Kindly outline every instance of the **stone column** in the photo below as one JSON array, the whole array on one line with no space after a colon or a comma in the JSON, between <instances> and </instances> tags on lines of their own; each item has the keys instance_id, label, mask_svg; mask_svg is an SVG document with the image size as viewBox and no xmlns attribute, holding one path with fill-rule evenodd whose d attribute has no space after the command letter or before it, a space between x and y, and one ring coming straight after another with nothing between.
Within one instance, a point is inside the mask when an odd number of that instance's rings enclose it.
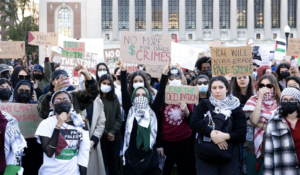
<instances>
[{"instance_id":1,"label":"stone column","mask_svg":"<svg viewBox=\"0 0 300 175\"><path fill-rule=\"evenodd\" d=\"M162 17L163 15L162 24L163 22L162 27L162 33L164 34L168 34L168 21L169 23L168 18L168 0L162 0L163 2L162 7L163 5Z\"/></svg>"},{"instance_id":2,"label":"stone column","mask_svg":"<svg viewBox=\"0 0 300 175\"><path fill-rule=\"evenodd\" d=\"M230 3L230 39L232 40L236 40L237 38L237 0L231 0Z\"/></svg>"},{"instance_id":3,"label":"stone column","mask_svg":"<svg viewBox=\"0 0 300 175\"><path fill-rule=\"evenodd\" d=\"M185 14L186 16L185 11L185 1L183 0L179 0L179 35L178 39L182 40L186 40L185 33Z\"/></svg>"},{"instance_id":4,"label":"stone column","mask_svg":"<svg viewBox=\"0 0 300 175\"><path fill-rule=\"evenodd\" d=\"M220 34L219 25L220 21L219 16L220 15L219 12L219 0L214 0L213 5L213 40L219 40L220 38Z\"/></svg>"},{"instance_id":5,"label":"stone column","mask_svg":"<svg viewBox=\"0 0 300 175\"><path fill-rule=\"evenodd\" d=\"M119 35L118 31L119 33L118 18L118 0L113 0L113 17L112 15L113 25L112 40L119 40Z\"/></svg>"},{"instance_id":6,"label":"stone column","mask_svg":"<svg viewBox=\"0 0 300 175\"><path fill-rule=\"evenodd\" d=\"M271 0L264 0L264 40L270 40L271 38Z\"/></svg>"},{"instance_id":7,"label":"stone column","mask_svg":"<svg viewBox=\"0 0 300 175\"><path fill-rule=\"evenodd\" d=\"M146 0L146 34L151 35L152 33L152 7L151 0Z\"/></svg>"},{"instance_id":8,"label":"stone column","mask_svg":"<svg viewBox=\"0 0 300 175\"><path fill-rule=\"evenodd\" d=\"M202 40L203 36L202 25L202 0L197 0L196 3L196 40Z\"/></svg>"},{"instance_id":9,"label":"stone column","mask_svg":"<svg viewBox=\"0 0 300 175\"><path fill-rule=\"evenodd\" d=\"M134 32L135 30L135 0L129 0L129 31Z\"/></svg>"},{"instance_id":10,"label":"stone column","mask_svg":"<svg viewBox=\"0 0 300 175\"><path fill-rule=\"evenodd\" d=\"M254 22L254 0L248 0L247 9L247 31L248 39L253 39L254 37L254 25L255 27Z\"/></svg>"}]
</instances>

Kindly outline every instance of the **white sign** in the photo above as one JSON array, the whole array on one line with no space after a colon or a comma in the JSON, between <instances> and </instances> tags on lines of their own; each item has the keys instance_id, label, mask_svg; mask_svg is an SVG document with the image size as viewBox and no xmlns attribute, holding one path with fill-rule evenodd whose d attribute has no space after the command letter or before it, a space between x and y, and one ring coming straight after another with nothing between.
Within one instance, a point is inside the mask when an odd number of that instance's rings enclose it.
<instances>
[{"instance_id":1,"label":"white sign","mask_svg":"<svg viewBox=\"0 0 300 175\"><path fill-rule=\"evenodd\" d=\"M84 51L91 53L96 53L98 55L97 58L97 63L102 62L104 62L103 47L103 39L101 38L91 38L89 39L80 39L79 42L85 42L85 46L86 50Z\"/></svg>"}]
</instances>

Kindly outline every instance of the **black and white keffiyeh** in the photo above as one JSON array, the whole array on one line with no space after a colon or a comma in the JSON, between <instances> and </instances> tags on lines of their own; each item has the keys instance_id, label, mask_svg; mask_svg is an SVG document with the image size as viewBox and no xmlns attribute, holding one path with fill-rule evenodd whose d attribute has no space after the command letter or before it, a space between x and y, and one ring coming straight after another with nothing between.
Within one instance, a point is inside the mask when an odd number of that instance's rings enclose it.
<instances>
[{"instance_id":1,"label":"black and white keffiyeh","mask_svg":"<svg viewBox=\"0 0 300 175\"><path fill-rule=\"evenodd\" d=\"M240 102L239 99L230 94L225 99L219 100L213 97L215 96L211 95L209 99L209 100L214 107L215 105L215 109L216 110L212 111L218 114L220 113L226 116L226 119L231 116L232 110L233 110L240 106Z\"/></svg>"}]
</instances>

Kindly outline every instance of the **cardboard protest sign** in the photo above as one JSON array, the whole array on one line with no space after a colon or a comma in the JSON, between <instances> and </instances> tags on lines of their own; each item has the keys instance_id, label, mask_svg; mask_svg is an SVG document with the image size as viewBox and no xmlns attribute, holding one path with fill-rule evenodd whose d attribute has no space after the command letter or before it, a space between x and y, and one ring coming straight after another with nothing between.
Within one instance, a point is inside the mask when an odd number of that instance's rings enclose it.
<instances>
[{"instance_id":1,"label":"cardboard protest sign","mask_svg":"<svg viewBox=\"0 0 300 175\"><path fill-rule=\"evenodd\" d=\"M166 63L171 61L171 35L169 34L150 36L152 35L147 35L139 33L131 32L122 32L121 35L120 47L120 51L121 57L124 62L131 62L139 64L154 65L165 65Z\"/></svg>"},{"instance_id":2,"label":"cardboard protest sign","mask_svg":"<svg viewBox=\"0 0 300 175\"><path fill-rule=\"evenodd\" d=\"M211 60L212 66L212 75L221 75L232 74L233 77L247 75L252 75L253 70L252 69L253 64L252 53L252 48L249 46L245 46L241 47L220 47L212 48L211 54L212 56L212 62Z\"/></svg>"},{"instance_id":3,"label":"cardboard protest sign","mask_svg":"<svg viewBox=\"0 0 300 175\"><path fill-rule=\"evenodd\" d=\"M180 102L184 102L187 104L195 104L197 105L199 101L199 90L197 86L166 86L166 90L165 101L167 104L179 104Z\"/></svg>"},{"instance_id":4,"label":"cardboard protest sign","mask_svg":"<svg viewBox=\"0 0 300 175\"><path fill-rule=\"evenodd\" d=\"M163 74L164 66L160 65L147 65L146 68L146 72L150 74L152 78L161 78L162 74Z\"/></svg>"},{"instance_id":5,"label":"cardboard protest sign","mask_svg":"<svg viewBox=\"0 0 300 175\"><path fill-rule=\"evenodd\" d=\"M209 45L210 50L212 47L225 47L226 42L218 41L220 40L214 40L216 41L211 41L210 40Z\"/></svg>"},{"instance_id":6,"label":"cardboard protest sign","mask_svg":"<svg viewBox=\"0 0 300 175\"><path fill-rule=\"evenodd\" d=\"M68 37L61 34L59 34L58 39L58 45L51 47L51 50L59 54L61 54L62 51L64 46L64 41L79 41L73 38Z\"/></svg>"},{"instance_id":7,"label":"cardboard protest sign","mask_svg":"<svg viewBox=\"0 0 300 175\"><path fill-rule=\"evenodd\" d=\"M171 56L172 60L172 64L174 65L177 63L181 65L181 67L193 70L196 62L198 58L199 54L202 50L203 49L199 49L188 46L181 44L176 43L172 43L171 45L172 47Z\"/></svg>"},{"instance_id":8,"label":"cardboard protest sign","mask_svg":"<svg viewBox=\"0 0 300 175\"><path fill-rule=\"evenodd\" d=\"M25 55L25 41L0 41L0 58L23 58L21 57Z\"/></svg>"},{"instance_id":9,"label":"cardboard protest sign","mask_svg":"<svg viewBox=\"0 0 300 175\"><path fill-rule=\"evenodd\" d=\"M51 33L35 32L32 31L28 32L28 44L33 45L42 46L46 45L51 46L57 46L58 44L58 40L59 34L57 33Z\"/></svg>"},{"instance_id":10,"label":"cardboard protest sign","mask_svg":"<svg viewBox=\"0 0 300 175\"><path fill-rule=\"evenodd\" d=\"M64 45L63 49L67 51L81 52L85 52L85 43L83 42L67 41L64 41Z\"/></svg>"},{"instance_id":11,"label":"cardboard protest sign","mask_svg":"<svg viewBox=\"0 0 300 175\"><path fill-rule=\"evenodd\" d=\"M117 67L116 63L118 60L120 56L120 50L119 48L116 48L112 49L106 49L102 50L104 51L103 55L104 53L104 61L105 63L108 67L110 72L114 72L115 68Z\"/></svg>"},{"instance_id":12,"label":"cardboard protest sign","mask_svg":"<svg viewBox=\"0 0 300 175\"><path fill-rule=\"evenodd\" d=\"M300 39L296 38L290 38L288 44L287 52L286 55L289 56L293 56L297 55L296 56L300 55Z\"/></svg>"},{"instance_id":13,"label":"cardboard protest sign","mask_svg":"<svg viewBox=\"0 0 300 175\"><path fill-rule=\"evenodd\" d=\"M38 126L42 120L42 118L40 118L37 109L37 104L31 104L11 103L0 103L0 108L1 110L6 112L13 116L13 117L17 119L19 125L20 131L23 134L24 138L35 138L34 135L36 131Z\"/></svg>"},{"instance_id":14,"label":"cardboard protest sign","mask_svg":"<svg viewBox=\"0 0 300 175\"><path fill-rule=\"evenodd\" d=\"M125 68L127 69L127 73L132 73L138 70L138 64L134 63L124 63Z\"/></svg>"}]
</instances>

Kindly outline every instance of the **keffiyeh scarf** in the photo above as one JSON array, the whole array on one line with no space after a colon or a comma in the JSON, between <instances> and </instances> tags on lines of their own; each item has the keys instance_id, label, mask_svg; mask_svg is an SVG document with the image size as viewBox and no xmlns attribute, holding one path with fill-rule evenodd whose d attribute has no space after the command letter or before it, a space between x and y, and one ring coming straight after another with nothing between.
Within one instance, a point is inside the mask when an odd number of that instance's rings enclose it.
<instances>
[{"instance_id":1,"label":"keffiyeh scarf","mask_svg":"<svg viewBox=\"0 0 300 175\"><path fill-rule=\"evenodd\" d=\"M274 97L274 92L272 88L269 93L264 94L261 107L261 114L259 122L265 123L269 121L271 119L272 113L276 110L277 106L277 102L275 98ZM255 126L254 140L255 152L256 158L258 158L261 156L261 152L263 140L263 138L265 131L260 128L256 127ZM243 110L245 113L249 112L253 112L256 106L258 99L259 95L259 91L257 94L258 95L253 96L248 100L243 109Z\"/></svg>"},{"instance_id":2,"label":"keffiyeh scarf","mask_svg":"<svg viewBox=\"0 0 300 175\"><path fill-rule=\"evenodd\" d=\"M224 99L220 100L216 99L212 94L209 99L209 100L214 107L215 105L215 108L213 112L217 114L222 114L226 116L225 120L227 120L227 118L231 116L232 110L233 110L240 106L240 102L239 99L231 95L229 95Z\"/></svg>"}]
</instances>

